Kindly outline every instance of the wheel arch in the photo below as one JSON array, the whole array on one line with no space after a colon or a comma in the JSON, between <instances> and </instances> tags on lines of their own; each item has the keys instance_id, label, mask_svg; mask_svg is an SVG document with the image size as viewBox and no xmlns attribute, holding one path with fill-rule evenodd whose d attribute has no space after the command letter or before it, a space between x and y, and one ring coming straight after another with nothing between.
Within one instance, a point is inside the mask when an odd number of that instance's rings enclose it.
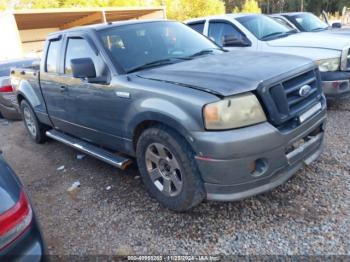
<instances>
[{"instance_id":1,"label":"wheel arch","mask_svg":"<svg viewBox=\"0 0 350 262\"><path fill-rule=\"evenodd\" d=\"M40 99L39 98L35 92L34 89L27 80L22 80L19 84L17 88L17 101L20 106L21 101L24 99L30 104L33 109L36 107L41 105Z\"/></svg>"},{"instance_id":2,"label":"wheel arch","mask_svg":"<svg viewBox=\"0 0 350 262\"><path fill-rule=\"evenodd\" d=\"M142 118L138 119L138 121L133 122L131 129L132 131L133 129L132 138L133 146L133 150L136 150L136 146L139 138L141 135L145 130L155 126L160 125L168 128L179 134L180 136L184 138L193 150L194 150L193 143L194 141L191 135L185 127L180 123L174 119L168 116L161 114L156 114L148 115L147 118Z\"/></svg>"}]
</instances>

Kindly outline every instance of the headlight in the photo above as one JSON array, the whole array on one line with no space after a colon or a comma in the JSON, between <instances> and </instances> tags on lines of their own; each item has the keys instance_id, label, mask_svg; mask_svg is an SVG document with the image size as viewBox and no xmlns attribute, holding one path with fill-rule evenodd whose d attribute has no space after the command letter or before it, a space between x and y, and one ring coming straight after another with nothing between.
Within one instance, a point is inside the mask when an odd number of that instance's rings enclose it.
<instances>
[{"instance_id":1,"label":"headlight","mask_svg":"<svg viewBox=\"0 0 350 262\"><path fill-rule=\"evenodd\" d=\"M319 67L320 72L336 71L339 70L340 64L340 58L330 58L332 59L328 59L318 60L317 63Z\"/></svg>"},{"instance_id":2,"label":"headlight","mask_svg":"<svg viewBox=\"0 0 350 262\"><path fill-rule=\"evenodd\" d=\"M206 129L213 130L219 130L232 129L251 125L259 123L266 121L266 117L264 112L256 96L251 93L247 93L245 94L239 95L216 102L205 106L203 111L205 124Z\"/></svg>"}]
</instances>

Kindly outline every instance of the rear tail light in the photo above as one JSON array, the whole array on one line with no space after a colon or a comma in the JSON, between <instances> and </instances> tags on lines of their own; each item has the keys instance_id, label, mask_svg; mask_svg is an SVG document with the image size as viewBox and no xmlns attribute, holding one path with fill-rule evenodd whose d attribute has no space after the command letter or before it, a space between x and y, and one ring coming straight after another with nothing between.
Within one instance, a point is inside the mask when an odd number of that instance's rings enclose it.
<instances>
[{"instance_id":1,"label":"rear tail light","mask_svg":"<svg viewBox=\"0 0 350 262\"><path fill-rule=\"evenodd\" d=\"M5 86L1 86L0 89L0 93L2 93L13 92L14 90L12 86L13 85L7 85Z\"/></svg>"},{"instance_id":2,"label":"rear tail light","mask_svg":"<svg viewBox=\"0 0 350 262\"><path fill-rule=\"evenodd\" d=\"M28 227L31 223L33 214L27 197L22 190L20 194L19 200L13 207L2 214L0 214L0 251L6 247L19 237Z\"/></svg>"}]
</instances>

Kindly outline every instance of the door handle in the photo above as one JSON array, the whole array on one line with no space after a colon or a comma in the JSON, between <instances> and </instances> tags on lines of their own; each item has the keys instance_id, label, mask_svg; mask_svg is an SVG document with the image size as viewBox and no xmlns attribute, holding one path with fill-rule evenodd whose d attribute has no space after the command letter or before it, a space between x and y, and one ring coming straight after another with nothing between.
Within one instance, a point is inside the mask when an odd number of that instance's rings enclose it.
<instances>
[{"instance_id":1,"label":"door handle","mask_svg":"<svg viewBox=\"0 0 350 262\"><path fill-rule=\"evenodd\" d=\"M60 86L60 92L64 92L68 90L67 86Z\"/></svg>"}]
</instances>

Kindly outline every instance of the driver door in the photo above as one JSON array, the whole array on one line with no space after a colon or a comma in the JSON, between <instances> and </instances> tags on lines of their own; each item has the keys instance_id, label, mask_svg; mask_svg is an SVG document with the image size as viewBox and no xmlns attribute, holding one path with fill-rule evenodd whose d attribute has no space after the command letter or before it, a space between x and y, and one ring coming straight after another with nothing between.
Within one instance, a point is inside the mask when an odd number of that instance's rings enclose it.
<instances>
[{"instance_id":1,"label":"driver door","mask_svg":"<svg viewBox=\"0 0 350 262\"><path fill-rule=\"evenodd\" d=\"M127 107L124 101L116 96L116 87L110 86L111 73L99 52L96 52L97 48L93 48L90 41L85 37L80 36L68 35L65 40L65 54L63 68L63 73L60 79L60 85L65 87L65 97L67 120L69 127L68 133L93 143L113 149L118 150L123 147L122 118ZM91 81L86 79L74 78L72 73L71 60L79 58L91 58L94 64L96 71L96 79Z\"/></svg>"}]
</instances>

